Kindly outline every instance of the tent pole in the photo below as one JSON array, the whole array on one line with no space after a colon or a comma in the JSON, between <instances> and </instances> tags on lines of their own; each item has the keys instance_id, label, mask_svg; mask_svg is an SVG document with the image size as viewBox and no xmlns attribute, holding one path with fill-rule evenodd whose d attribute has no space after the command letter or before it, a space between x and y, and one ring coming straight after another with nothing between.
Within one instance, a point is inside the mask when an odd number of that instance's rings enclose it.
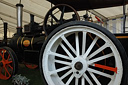
<instances>
[{"instance_id":1,"label":"tent pole","mask_svg":"<svg viewBox=\"0 0 128 85\"><path fill-rule=\"evenodd\" d=\"M123 33L125 33L125 27L126 15L125 10L126 12L126 5L125 4L126 0L124 0L123 7Z\"/></svg>"}]
</instances>

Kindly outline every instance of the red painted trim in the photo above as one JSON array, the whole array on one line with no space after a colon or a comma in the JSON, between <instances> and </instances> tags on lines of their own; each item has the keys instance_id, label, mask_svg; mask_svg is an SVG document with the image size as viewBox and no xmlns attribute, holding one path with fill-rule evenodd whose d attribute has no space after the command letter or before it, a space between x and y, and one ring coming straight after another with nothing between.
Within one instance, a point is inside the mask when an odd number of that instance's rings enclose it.
<instances>
[{"instance_id":1,"label":"red painted trim","mask_svg":"<svg viewBox=\"0 0 128 85\"><path fill-rule=\"evenodd\" d=\"M117 73L117 67L115 68L103 65L97 64L95 64L95 67L101 68L107 70L112 71Z\"/></svg>"}]
</instances>

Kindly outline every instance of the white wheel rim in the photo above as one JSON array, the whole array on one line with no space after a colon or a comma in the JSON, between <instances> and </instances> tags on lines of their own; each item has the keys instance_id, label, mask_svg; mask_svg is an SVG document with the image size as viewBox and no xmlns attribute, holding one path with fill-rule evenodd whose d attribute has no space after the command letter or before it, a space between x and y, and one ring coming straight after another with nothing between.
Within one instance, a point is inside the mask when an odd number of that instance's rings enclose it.
<instances>
[{"instance_id":1,"label":"white wheel rim","mask_svg":"<svg viewBox=\"0 0 128 85\"><path fill-rule=\"evenodd\" d=\"M122 61L119 53L116 47L112 41L105 35L101 32L93 28L84 26L70 26L56 33L49 41L46 46L44 51L42 63L43 73L48 85L85 85L86 82L89 85L102 85L102 83L100 80L103 76L107 79L110 80L105 84L112 85L120 85L122 77L123 72ZM114 73L112 74L106 73L106 72L105 68L103 71L95 69L94 69L91 67L90 66L96 67L96 64L97 62L101 62L102 60L106 60L113 57L115 62L114 64L115 66L113 67L109 66L111 70L107 69L108 72L108 70ZM87 41L86 37L88 34L86 33L90 33L94 35L95 35L94 38L88 47L87 49L86 47ZM92 58L96 55L102 51L109 48L110 50L111 48L111 52L99 57L97 55L97 58ZM91 54L91 52L97 43L100 38L103 42L104 40L104 44L97 49L93 52ZM68 37L74 33L75 45L73 45L71 44L67 38ZM66 55L65 55L62 53L58 53L57 51L60 45L61 48L59 48L65 51ZM82 37L81 43L80 41L78 33L82 33L83 39ZM63 64L64 66L59 68L59 67L56 66L61 64L62 65ZM106 65L98 64L97 65L103 65L99 67L105 66ZM63 60L59 60L55 58L60 58ZM82 47L80 47L80 42L81 44L82 42ZM67 49L70 48L70 51ZM74 48L73 46L74 46L76 47ZM60 72L61 74L61 75L59 74ZM74 52L74 56L73 54ZM75 66L76 64L76 68ZM116 69L117 67L117 71Z\"/></svg>"}]
</instances>

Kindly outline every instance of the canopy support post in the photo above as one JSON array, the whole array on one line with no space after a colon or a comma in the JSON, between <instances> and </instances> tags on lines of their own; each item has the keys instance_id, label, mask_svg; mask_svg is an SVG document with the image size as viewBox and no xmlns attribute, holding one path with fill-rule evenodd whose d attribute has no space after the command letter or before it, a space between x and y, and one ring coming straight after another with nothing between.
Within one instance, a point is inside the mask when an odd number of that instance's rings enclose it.
<instances>
[{"instance_id":1,"label":"canopy support post","mask_svg":"<svg viewBox=\"0 0 128 85\"><path fill-rule=\"evenodd\" d=\"M125 33L125 27L126 15L125 10L126 12L126 5L125 4L126 0L124 0L123 5L123 33Z\"/></svg>"}]
</instances>

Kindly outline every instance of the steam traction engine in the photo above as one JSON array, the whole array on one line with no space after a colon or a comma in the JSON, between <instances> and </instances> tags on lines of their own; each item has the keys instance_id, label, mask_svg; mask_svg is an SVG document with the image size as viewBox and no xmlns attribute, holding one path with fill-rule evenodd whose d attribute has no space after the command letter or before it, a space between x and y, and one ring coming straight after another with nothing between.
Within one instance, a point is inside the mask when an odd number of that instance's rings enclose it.
<instances>
[{"instance_id":1,"label":"steam traction engine","mask_svg":"<svg viewBox=\"0 0 128 85\"><path fill-rule=\"evenodd\" d=\"M30 24L24 26L24 33L22 33L22 10L23 4L17 4L17 32L9 42L7 42L6 37L1 44L0 53L0 79L6 80L16 73L18 67L18 62L25 62L25 65L29 63L28 67L35 68L39 64L42 77L44 81L45 85L125 85L127 82L127 75L128 67L127 56L123 47L119 41L114 35L107 30L102 27L91 22L85 21L79 21L80 19L78 14L76 10L85 10L93 8L99 8L106 7L123 5L123 0L113 0L113 3L111 3L107 0L101 1L94 0L90 0L90 2L86 3L82 0L72 0L65 2L65 0L47 0L56 5L50 9L46 15L44 21L43 26L40 26L38 23L34 22L34 17L35 16L31 15L31 20ZM70 18L68 19L64 17L68 12L71 12ZM59 18L56 14L60 15ZM59 4L63 2L65 4ZM80 6L76 6L77 3ZM5 32L6 35L6 29ZM34 64L34 66L31 65Z\"/></svg>"},{"instance_id":2,"label":"steam traction engine","mask_svg":"<svg viewBox=\"0 0 128 85\"><path fill-rule=\"evenodd\" d=\"M22 10L23 6L22 4L18 4L16 5L17 9L17 33L15 33L11 40L8 40L7 42L7 25L5 22L4 27L4 31L5 37L1 44L0 53L0 67L1 65L0 72L0 79L6 80L8 79L17 72L18 68L18 62L22 62L29 68L33 69L38 67L39 57L40 50L43 43L45 39L45 35L41 32L43 31L42 26L39 26L39 24L35 22L34 21L34 15L31 15L30 17L31 19L30 24L26 25L25 24L24 30L24 34L22 31Z\"/></svg>"},{"instance_id":3,"label":"steam traction engine","mask_svg":"<svg viewBox=\"0 0 128 85\"><path fill-rule=\"evenodd\" d=\"M19 59L19 61L23 61L25 65L29 68L35 69L34 68L38 67L39 57L39 53L42 45L45 39L45 35L41 32L43 31L42 26L38 26L40 25L35 22L34 21L34 17L35 16L31 15L31 20L30 24L24 26L24 33L21 32L21 28L17 28L17 31L20 30L18 31L22 33L19 33L15 34L13 38L9 41L9 47L10 47L16 52ZM31 63L30 65L28 64Z\"/></svg>"}]
</instances>

